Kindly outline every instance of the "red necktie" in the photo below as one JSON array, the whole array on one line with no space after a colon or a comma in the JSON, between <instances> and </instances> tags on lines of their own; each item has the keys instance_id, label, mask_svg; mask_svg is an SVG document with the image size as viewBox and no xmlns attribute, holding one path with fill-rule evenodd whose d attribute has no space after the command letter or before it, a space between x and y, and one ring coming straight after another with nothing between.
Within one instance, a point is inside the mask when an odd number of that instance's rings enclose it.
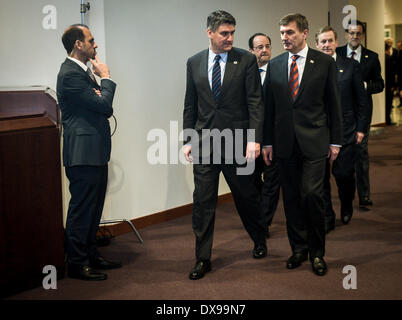
<instances>
[{"instance_id":1,"label":"red necktie","mask_svg":"<svg viewBox=\"0 0 402 320\"><path fill-rule=\"evenodd\" d=\"M293 57L292 55L292 63L290 67L289 84L289 89L293 100L295 100L299 91L299 76L298 69L296 61L299 57L298 55L294 55Z\"/></svg>"},{"instance_id":2,"label":"red necktie","mask_svg":"<svg viewBox=\"0 0 402 320\"><path fill-rule=\"evenodd\" d=\"M351 53L351 58L355 60L356 60L355 57L356 53L357 52L353 51Z\"/></svg>"}]
</instances>

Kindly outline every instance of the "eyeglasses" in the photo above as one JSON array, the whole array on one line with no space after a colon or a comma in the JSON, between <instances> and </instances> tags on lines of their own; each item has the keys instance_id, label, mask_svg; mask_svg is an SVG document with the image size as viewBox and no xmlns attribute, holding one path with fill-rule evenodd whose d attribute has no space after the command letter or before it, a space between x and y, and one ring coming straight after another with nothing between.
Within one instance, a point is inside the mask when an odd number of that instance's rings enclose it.
<instances>
[{"instance_id":1,"label":"eyeglasses","mask_svg":"<svg viewBox=\"0 0 402 320\"><path fill-rule=\"evenodd\" d=\"M267 50L271 48L271 45L269 44L265 45L264 47L264 45L260 45L256 47L252 48L258 51L260 51L264 49L265 47Z\"/></svg>"},{"instance_id":2,"label":"eyeglasses","mask_svg":"<svg viewBox=\"0 0 402 320\"><path fill-rule=\"evenodd\" d=\"M356 35L358 37L362 36L363 33L359 32L355 32L351 31L353 32L348 32L349 35L354 36Z\"/></svg>"}]
</instances>

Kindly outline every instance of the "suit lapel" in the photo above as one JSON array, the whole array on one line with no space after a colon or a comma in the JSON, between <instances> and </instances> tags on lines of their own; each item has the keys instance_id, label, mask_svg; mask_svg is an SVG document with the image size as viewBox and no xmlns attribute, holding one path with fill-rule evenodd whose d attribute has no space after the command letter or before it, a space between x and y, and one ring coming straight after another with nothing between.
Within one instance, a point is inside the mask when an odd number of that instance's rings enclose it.
<instances>
[{"instance_id":1,"label":"suit lapel","mask_svg":"<svg viewBox=\"0 0 402 320\"><path fill-rule=\"evenodd\" d=\"M99 88L100 88L99 84L98 83L93 81L89 76L87 72L85 72L81 66L80 66L75 62L67 58L66 57L65 63L66 63L72 68L76 69L78 71L83 73L89 79L91 84L93 84L94 87Z\"/></svg>"},{"instance_id":2,"label":"suit lapel","mask_svg":"<svg viewBox=\"0 0 402 320\"><path fill-rule=\"evenodd\" d=\"M369 59L369 56L367 50L362 46L361 56L360 63L364 66L366 65ZM362 68L364 68L363 66Z\"/></svg>"},{"instance_id":3,"label":"suit lapel","mask_svg":"<svg viewBox=\"0 0 402 320\"><path fill-rule=\"evenodd\" d=\"M209 50L207 49L200 55L199 72L200 82L202 87L206 89L202 90L207 94L209 101L210 99L210 104L214 106L215 102L209 82L208 77L208 54Z\"/></svg>"},{"instance_id":4,"label":"suit lapel","mask_svg":"<svg viewBox=\"0 0 402 320\"><path fill-rule=\"evenodd\" d=\"M230 83L236 70L236 68L239 62L238 59L236 52L232 49L228 54L227 62L226 63L224 76L222 86L221 96L224 96L226 91L227 91L230 86Z\"/></svg>"},{"instance_id":5,"label":"suit lapel","mask_svg":"<svg viewBox=\"0 0 402 320\"><path fill-rule=\"evenodd\" d=\"M289 69L288 63L289 57L289 53L285 52L282 56L280 63L280 70L283 70L280 75L280 82L284 84L285 85L281 86L284 90L283 96L288 98L288 102L292 104L294 103L290 93L289 83L288 74L288 67Z\"/></svg>"},{"instance_id":6,"label":"suit lapel","mask_svg":"<svg viewBox=\"0 0 402 320\"><path fill-rule=\"evenodd\" d=\"M337 68L337 80L340 81L342 80L344 73L345 69L344 71L345 65L344 67L343 59L342 57L338 55L337 58L336 62Z\"/></svg>"},{"instance_id":7,"label":"suit lapel","mask_svg":"<svg viewBox=\"0 0 402 320\"><path fill-rule=\"evenodd\" d=\"M313 73L315 65L316 64L314 58L314 51L310 48L309 48L306 59L302 79L300 85L299 92L297 96L295 102L301 96L306 85L306 84L311 77L309 76Z\"/></svg>"}]
</instances>

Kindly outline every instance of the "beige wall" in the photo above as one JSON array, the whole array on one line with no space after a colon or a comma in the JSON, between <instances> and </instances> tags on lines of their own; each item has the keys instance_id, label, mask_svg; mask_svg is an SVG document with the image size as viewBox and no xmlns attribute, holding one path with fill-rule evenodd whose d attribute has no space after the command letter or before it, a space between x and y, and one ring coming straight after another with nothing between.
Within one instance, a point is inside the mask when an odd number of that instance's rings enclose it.
<instances>
[{"instance_id":1,"label":"beige wall","mask_svg":"<svg viewBox=\"0 0 402 320\"><path fill-rule=\"evenodd\" d=\"M402 1L400 0L385 0L384 3L384 8L385 12L384 17L384 23L385 25L396 24L402 24Z\"/></svg>"}]
</instances>

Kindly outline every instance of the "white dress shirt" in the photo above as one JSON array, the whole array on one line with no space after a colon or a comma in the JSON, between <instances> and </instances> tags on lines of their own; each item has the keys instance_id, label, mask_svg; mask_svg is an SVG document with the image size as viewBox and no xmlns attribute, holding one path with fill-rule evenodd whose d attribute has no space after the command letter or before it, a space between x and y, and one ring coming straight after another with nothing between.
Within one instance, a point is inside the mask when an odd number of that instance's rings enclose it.
<instances>
[{"instance_id":1,"label":"white dress shirt","mask_svg":"<svg viewBox=\"0 0 402 320\"><path fill-rule=\"evenodd\" d=\"M212 91L212 75L213 67L215 63L215 56L218 54L216 54L210 49L209 48L208 61L208 78L211 89ZM219 61L221 69L221 85L222 85L224 77L225 69L228 56L228 53L226 52L224 53L220 53L221 58Z\"/></svg>"},{"instance_id":2,"label":"white dress shirt","mask_svg":"<svg viewBox=\"0 0 402 320\"><path fill-rule=\"evenodd\" d=\"M347 44L347 56L348 58L352 58L352 53L353 51L357 54L354 55L354 59L359 62L361 61L362 49L361 45L355 50L352 50Z\"/></svg>"},{"instance_id":3,"label":"white dress shirt","mask_svg":"<svg viewBox=\"0 0 402 320\"><path fill-rule=\"evenodd\" d=\"M292 57L295 55L298 55L299 57L296 61L296 62L298 69L298 73L299 79L298 77L299 84L300 86L302 79L306 62L308 50L309 49L307 45L306 45L304 49L303 49L299 52L295 54L293 54L289 52L288 67L288 78L289 80L290 72L290 68L293 61Z\"/></svg>"},{"instance_id":4,"label":"white dress shirt","mask_svg":"<svg viewBox=\"0 0 402 320\"><path fill-rule=\"evenodd\" d=\"M261 80L261 84L263 84L266 76L267 69L269 62L267 63L263 66L259 67L259 69Z\"/></svg>"}]
</instances>

